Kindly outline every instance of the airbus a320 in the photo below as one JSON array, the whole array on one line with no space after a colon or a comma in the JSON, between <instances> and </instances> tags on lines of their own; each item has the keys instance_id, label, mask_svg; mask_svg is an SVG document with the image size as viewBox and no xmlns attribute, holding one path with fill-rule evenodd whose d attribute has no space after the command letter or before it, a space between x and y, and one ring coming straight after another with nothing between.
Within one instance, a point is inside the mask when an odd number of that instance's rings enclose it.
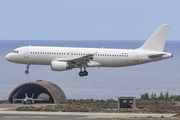
<instances>
[{"instance_id":1,"label":"airbus a320","mask_svg":"<svg viewBox=\"0 0 180 120\"><path fill-rule=\"evenodd\" d=\"M62 71L69 70L75 68L80 68L79 76L83 77L88 75L86 68L93 67L122 67L135 65L147 63L156 61L172 57L173 56L171 53L163 52L163 51L168 33L170 26L169 24L162 24L150 37L140 48L136 49L115 49L93 48L83 48L61 47L53 47L33 46L29 46L21 47L17 48L10 53L5 56L5 59L11 62L22 64L26 64L28 69L24 72L27 74L29 73L29 66L32 65L50 65L52 70L55 71Z\"/></svg>"}]
</instances>

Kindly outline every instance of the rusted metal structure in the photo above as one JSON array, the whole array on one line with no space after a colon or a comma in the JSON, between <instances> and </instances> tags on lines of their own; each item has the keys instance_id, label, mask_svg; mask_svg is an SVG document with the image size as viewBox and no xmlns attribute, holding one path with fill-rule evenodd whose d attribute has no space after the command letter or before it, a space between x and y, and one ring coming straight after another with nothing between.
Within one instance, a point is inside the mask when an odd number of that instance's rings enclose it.
<instances>
[{"instance_id":1,"label":"rusted metal structure","mask_svg":"<svg viewBox=\"0 0 180 120\"><path fill-rule=\"evenodd\" d=\"M14 100L17 99L23 99L25 98L25 94L26 92L28 96L31 97L31 96L34 92L34 97L32 98L36 98L35 99L42 94L46 94L49 98L47 99L49 100L48 102L46 98L46 101L42 101L40 102L57 103L66 102L67 100L65 95L63 91L60 87L53 83L48 81L37 80L36 82L30 82L22 84L17 87L13 90L9 96L8 101L8 103L16 103L18 102Z\"/></svg>"}]
</instances>

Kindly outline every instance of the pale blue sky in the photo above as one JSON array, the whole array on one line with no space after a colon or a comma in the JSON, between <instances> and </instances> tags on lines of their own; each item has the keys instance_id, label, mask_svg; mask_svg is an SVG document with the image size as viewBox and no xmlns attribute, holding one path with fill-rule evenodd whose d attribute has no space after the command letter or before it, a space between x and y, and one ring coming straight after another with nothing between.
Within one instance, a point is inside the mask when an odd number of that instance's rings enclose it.
<instances>
[{"instance_id":1,"label":"pale blue sky","mask_svg":"<svg viewBox=\"0 0 180 120\"><path fill-rule=\"evenodd\" d=\"M162 24L171 24L170 30L168 36L167 40L180 40L180 0L0 0L0 40L144 40L148 39L153 32Z\"/></svg>"}]
</instances>

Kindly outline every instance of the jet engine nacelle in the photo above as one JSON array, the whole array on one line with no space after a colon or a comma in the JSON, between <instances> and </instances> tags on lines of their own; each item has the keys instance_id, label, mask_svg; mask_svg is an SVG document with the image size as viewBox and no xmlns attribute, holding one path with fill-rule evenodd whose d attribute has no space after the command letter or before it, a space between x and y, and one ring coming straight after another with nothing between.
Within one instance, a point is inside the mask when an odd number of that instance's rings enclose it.
<instances>
[{"instance_id":1,"label":"jet engine nacelle","mask_svg":"<svg viewBox=\"0 0 180 120\"><path fill-rule=\"evenodd\" d=\"M51 69L54 71L63 71L68 70L73 68L73 66L70 66L67 62L53 61L51 63Z\"/></svg>"}]
</instances>

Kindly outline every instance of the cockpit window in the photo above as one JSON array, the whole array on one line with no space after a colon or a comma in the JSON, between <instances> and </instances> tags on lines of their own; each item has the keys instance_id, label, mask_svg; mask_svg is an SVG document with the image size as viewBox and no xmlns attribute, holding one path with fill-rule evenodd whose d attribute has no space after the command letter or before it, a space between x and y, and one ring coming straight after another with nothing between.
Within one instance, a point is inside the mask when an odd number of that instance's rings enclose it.
<instances>
[{"instance_id":1,"label":"cockpit window","mask_svg":"<svg viewBox=\"0 0 180 120\"><path fill-rule=\"evenodd\" d=\"M11 53L18 53L20 52L15 50Z\"/></svg>"}]
</instances>

